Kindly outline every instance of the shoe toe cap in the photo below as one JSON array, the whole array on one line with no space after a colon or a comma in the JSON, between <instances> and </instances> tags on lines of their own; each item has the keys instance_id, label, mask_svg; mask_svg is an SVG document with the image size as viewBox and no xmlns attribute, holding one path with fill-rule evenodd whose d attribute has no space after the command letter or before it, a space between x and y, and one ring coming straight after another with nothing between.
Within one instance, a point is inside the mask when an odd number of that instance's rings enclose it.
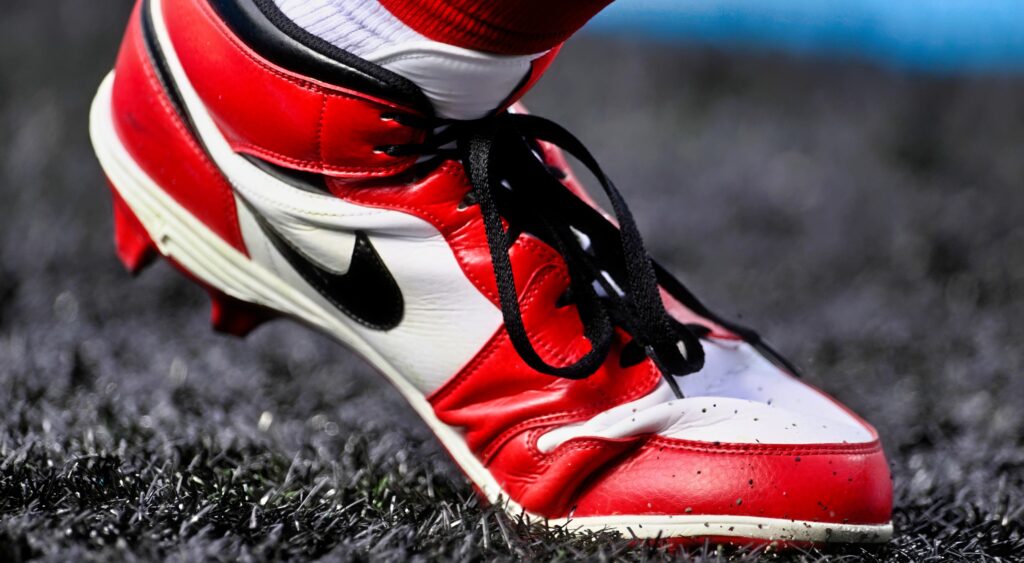
<instances>
[{"instance_id":1,"label":"shoe toe cap","mask_svg":"<svg viewBox=\"0 0 1024 563\"><path fill-rule=\"evenodd\" d=\"M855 444L718 444L657 436L596 478L575 502L574 517L622 515L729 515L841 524L885 524L891 519L892 489L888 465L878 441Z\"/></svg>"}]
</instances>

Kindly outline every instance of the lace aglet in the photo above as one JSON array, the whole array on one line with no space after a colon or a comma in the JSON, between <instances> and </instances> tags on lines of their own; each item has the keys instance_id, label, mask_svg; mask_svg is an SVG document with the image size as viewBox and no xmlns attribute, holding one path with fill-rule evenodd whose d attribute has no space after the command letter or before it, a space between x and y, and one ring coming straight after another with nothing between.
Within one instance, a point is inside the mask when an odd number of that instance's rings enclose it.
<instances>
[{"instance_id":1,"label":"lace aglet","mask_svg":"<svg viewBox=\"0 0 1024 563\"><path fill-rule=\"evenodd\" d=\"M652 347L648 346L646 349L648 357L652 360L661 373L664 379L669 386L676 398L683 400L684 396L673 373L668 369L663 361L659 357Z\"/></svg>"},{"instance_id":2,"label":"lace aglet","mask_svg":"<svg viewBox=\"0 0 1024 563\"><path fill-rule=\"evenodd\" d=\"M666 371L662 371L663 377L668 384L673 393L677 399L683 399L684 396L678 384L674 375Z\"/></svg>"}]
</instances>

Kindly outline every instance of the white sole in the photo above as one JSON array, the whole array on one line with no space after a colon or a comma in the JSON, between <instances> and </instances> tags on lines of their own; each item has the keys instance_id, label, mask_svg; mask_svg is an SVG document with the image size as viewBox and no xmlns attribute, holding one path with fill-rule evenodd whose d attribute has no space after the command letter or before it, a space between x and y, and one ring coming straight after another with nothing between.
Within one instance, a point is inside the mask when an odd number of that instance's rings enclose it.
<instances>
[{"instance_id":1,"label":"white sole","mask_svg":"<svg viewBox=\"0 0 1024 563\"><path fill-rule=\"evenodd\" d=\"M888 541L893 533L892 525L855 525L729 515L608 516L549 520L525 511L508 497L490 473L469 449L458 430L440 421L424 396L359 336L312 300L233 248L175 201L140 168L124 147L114 129L110 102L113 77L113 72L103 82L93 103L90 116L90 135L100 163L115 189L141 222L162 255L173 259L203 281L240 300L264 306L313 325L364 357L394 385L435 434L460 467L490 502L501 505L513 516L522 514L529 520L576 531L615 530L626 536L642 539L661 538L730 537L769 541L824 543L876 543Z\"/></svg>"}]
</instances>

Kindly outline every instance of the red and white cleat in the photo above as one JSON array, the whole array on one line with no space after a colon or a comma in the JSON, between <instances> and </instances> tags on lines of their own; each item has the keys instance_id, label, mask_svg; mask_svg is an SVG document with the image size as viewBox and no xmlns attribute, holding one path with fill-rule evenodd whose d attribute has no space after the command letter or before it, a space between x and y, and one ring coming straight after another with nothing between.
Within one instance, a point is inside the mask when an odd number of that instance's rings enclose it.
<instances>
[{"instance_id":1,"label":"red and white cleat","mask_svg":"<svg viewBox=\"0 0 1024 563\"><path fill-rule=\"evenodd\" d=\"M515 109L466 123L436 117L423 94L409 81L293 29L263 0L142 0L132 16L116 68L101 87L92 109L91 133L98 157L114 188L118 254L133 271L158 252L211 291L217 328L242 335L276 314L300 318L360 353L400 390L481 492L510 511L573 529L612 529L641 538L800 543L887 541L892 532L890 475L875 429L835 401L792 376L790 368L753 333L715 316L648 257L626 206L584 147L560 127ZM613 204L614 221L595 210L575 180L557 147L573 154L597 176ZM543 71L541 60L508 105Z\"/></svg>"}]
</instances>

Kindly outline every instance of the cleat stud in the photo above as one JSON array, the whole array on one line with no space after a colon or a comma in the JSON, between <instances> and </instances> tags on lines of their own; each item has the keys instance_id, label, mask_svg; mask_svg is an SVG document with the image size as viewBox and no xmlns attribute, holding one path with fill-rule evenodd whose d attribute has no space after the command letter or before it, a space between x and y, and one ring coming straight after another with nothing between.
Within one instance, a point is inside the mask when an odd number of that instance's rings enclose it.
<instances>
[{"instance_id":1,"label":"cleat stud","mask_svg":"<svg viewBox=\"0 0 1024 563\"><path fill-rule=\"evenodd\" d=\"M113 195L113 206L115 231L114 236L117 255L129 273L136 275L147 266L151 264L158 255L157 249L143 226L130 208L115 191Z\"/></svg>"},{"instance_id":2,"label":"cleat stud","mask_svg":"<svg viewBox=\"0 0 1024 563\"><path fill-rule=\"evenodd\" d=\"M244 338L259 326L280 316L280 314L268 308L234 298L217 289L195 276L175 260L168 257L170 264L191 280L205 289L211 298L211 324L215 331ZM129 206L112 185L112 191L116 253L130 274L135 275L152 263L161 254L157 245L150 236L141 222Z\"/></svg>"},{"instance_id":3,"label":"cleat stud","mask_svg":"<svg viewBox=\"0 0 1024 563\"><path fill-rule=\"evenodd\" d=\"M244 337L261 325L277 317L277 313L267 308L239 300L214 289L207 289L211 299L211 323L214 330L222 333L239 337Z\"/></svg>"}]
</instances>

